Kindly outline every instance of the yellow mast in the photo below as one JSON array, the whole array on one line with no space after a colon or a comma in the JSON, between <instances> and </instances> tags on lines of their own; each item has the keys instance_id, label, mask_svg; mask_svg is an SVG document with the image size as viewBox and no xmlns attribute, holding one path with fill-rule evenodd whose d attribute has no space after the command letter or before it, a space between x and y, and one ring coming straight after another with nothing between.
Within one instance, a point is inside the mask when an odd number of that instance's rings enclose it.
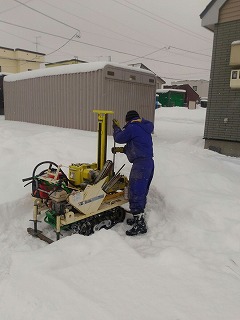
<instances>
[{"instance_id":1,"label":"yellow mast","mask_svg":"<svg viewBox=\"0 0 240 320\"><path fill-rule=\"evenodd\" d=\"M93 112L98 114L98 149L97 164L98 170L102 170L103 167L106 161L107 143L107 130L108 114L114 114L114 112L113 111L105 110L93 110Z\"/></svg>"}]
</instances>

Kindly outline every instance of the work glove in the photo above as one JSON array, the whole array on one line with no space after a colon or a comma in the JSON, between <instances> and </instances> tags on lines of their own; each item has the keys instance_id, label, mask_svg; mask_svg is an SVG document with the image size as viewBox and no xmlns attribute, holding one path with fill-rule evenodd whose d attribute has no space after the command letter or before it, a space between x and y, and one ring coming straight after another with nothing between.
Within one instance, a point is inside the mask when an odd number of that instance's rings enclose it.
<instances>
[{"instance_id":1,"label":"work glove","mask_svg":"<svg viewBox=\"0 0 240 320\"><path fill-rule=\"evenodd\" d=\"M118 120L114 119L111 121L113 122L112 125L113 129L120 128L120 124Z\"/></svg>"},{"instance_id":2,"label":"work glove","mask_svg":"<svg viewBox=\"0 0 240 320\"><path fill-rule=\"evenodd\" d=\"M112 151L113 154L120 153L124 153L124 147L112 147L111 151Z\"/></svg>"}]
</instances>

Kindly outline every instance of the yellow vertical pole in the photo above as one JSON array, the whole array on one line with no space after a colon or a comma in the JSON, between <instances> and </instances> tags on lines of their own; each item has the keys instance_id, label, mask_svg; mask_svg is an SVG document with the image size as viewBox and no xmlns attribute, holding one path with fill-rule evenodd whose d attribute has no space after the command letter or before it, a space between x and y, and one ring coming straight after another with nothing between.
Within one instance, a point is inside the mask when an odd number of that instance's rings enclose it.
<instances>
[{"instance_id":1,"label":"yellow vertical pole","mask_svg":"<svg viewBox=\"0 0 240 320\"><path fill-rule=\"evenodd\" d=\"M102 170L103 167L106 161L107 145L107 130L108 114L114 114L114 112L113 111L105 110L93 110L93 112L98 114L98 149L97 162L98 170Z\"/></svg>"}]
</instances>

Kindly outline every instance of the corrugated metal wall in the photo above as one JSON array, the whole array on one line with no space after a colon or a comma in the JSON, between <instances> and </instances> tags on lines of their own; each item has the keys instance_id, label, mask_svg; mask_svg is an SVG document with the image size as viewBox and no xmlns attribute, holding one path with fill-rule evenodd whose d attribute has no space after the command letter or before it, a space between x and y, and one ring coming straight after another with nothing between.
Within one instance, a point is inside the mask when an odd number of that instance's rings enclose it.
<instances>
[{"instance_id":1,"label":"corrugated metal wall","mask_svg":"<svg viewBox=\"0 0 240 320\"><path fill-rule=\"evenodd\" d=\"M135 109L144 117L154 122L156 82L154 74L145 73L137 69L133 70L107 65L102 69L95 71L53 75L14 81L4 81L5 109L5 119L19 121L70 128L92 131L96 131L96 117L91 110L96 109L114 110L114 117L119 119L123 125L126 112L131 109ZM112 134L112 129L110 125L108 134Z\"/></svg>"}]
</instances>

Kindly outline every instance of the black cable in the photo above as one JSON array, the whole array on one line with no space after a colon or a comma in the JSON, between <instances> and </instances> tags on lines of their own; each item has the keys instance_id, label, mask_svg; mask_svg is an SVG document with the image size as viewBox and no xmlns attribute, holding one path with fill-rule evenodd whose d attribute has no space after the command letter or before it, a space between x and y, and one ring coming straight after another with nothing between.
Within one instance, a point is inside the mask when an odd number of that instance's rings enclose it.
<instances>
[{"instance_id":1,"label":"black cable","mask_svg":"<svg viewBox=\"0 0 240 320\"><path fill-rule=\"evenodd\" d=\"M79 29L78 29L67 24L63 22L48 15L38 10L33 8L33 7L26 5L26 3L22 3L21 1L17 0L12 0L30 9L31 10L32 10L42 15L59 23L66 26L78 31L80 33Z\"/></svg>"},{"instance_id":2,"label":"black cable","mask_svg":"<svg viewBox=\"0 0 240 320\"><path fill-rule=\"evenodd\" d=\"M181 30L180 29L166 23L161 21L160 20L153 17L147 14L133 8L125 4L124 4L117 0L111 0L134 11L139 13L150 18L151 19L163 24L164 24L172 28L177 29L177 30L185 33L192 36L194 35L190 34L194 32L191 31L188 31L188 32ZM159 18L156 14L151 13L151 12L132 3L126 0L125 1L129 3L133 6L137 7L146 12L148 12L153 15L157 16ZM203 36L199 35L198 36L193 36L201 40L207 41L211 41L211 40ZM173 24L174 25L178 26L178 25L170 21L171 20L163 19ZM179 26L181 28L187 30L186 28ZM164 18L162 18L160 17L162 19Z\"/></svg>"},{"instance_id":3,"label":"black cable","mask_svg":"<svg viewBox=\"0 0 240 320\"><path fill-rule=\"evenodd\" d=\"M83 20L92 24L95 26L99 27L106 30L118 35L119 35L127 39L129 39L141 44L142 44L148 47L152 45L146 43L142 41L140 41L135 38L130 37L125 34L125 35L122 34L118 32L114 31L111 29L96 23L89 20L84 17L84 18L70 12L62 9L49 3L46 1L41 1L43 2L47 4L47 5L59 10L77 18L80 20ZM84 30L82 30L82 31L83 32L90 33L92 33ZM113 40L121 41L122 40L116 39ZM105 35L103 36L108 38L110 38ZM152 46L153 48L157 48L158 47ZM99 34L95 34L98 36L99 36ZM112 39L111 37L110 39Z\"/></svg>"},{"instance_id":4,"label":"black cable","mask_svg":"<svg viewBox=\"0 0 240 320\"><path fill-rule=\"evenodd\" d=\"M99 46L85 42L72 39L72 41L78 43L90 46L99 48L113 52L120 53L126 55L132 56L134 57L141 58L141 56L125 52L118 50L116 50L101 46ZM1 20L0 21L0 22L11 25L36 32L37 32L57 37L68 40L68 38L62 36L56 35L38 30L27 27L21 26L8 22ZM145 59L162 63L179 66L186 67L194 69L206 70L209 71L209 69L196 67L176 63L168 62L167 61L150 58L145 58Z\"/></svg>"},{"instance_id":5,"label":"black cable","mask_svg":"<svg viewBox=\"0 0 240 320\"><path fill-rule=\"evenodd\" d=\"M108 28L104 27L89 20L85 18L79 17L78 15L70 13L71 12L62 9L51 4L46 1L41 1L52 7L66 13L78 18L78 19L82 20L81 19L86 21L94 25L99 26L104 29L108 30L112 32L120 35L123 36L122 34L118 32L114 32L114 31ZM212 57L211 56L199 53L199 52L190 51L180 48L168 45L166 46L170 48L170 47L187 52L194 54L206 56ZM128 36L124 35L125 38L130 39L143 44L146 45L151 46L145 42L139 41ZM168 21L169 20L165 19L161 18L164 20ZM156 46L152 46L153 48ZM129 1L124 0L127 2ZM72 2L76 3L75 1ZM150 14L154 15L153 13ZM181 27L184 29L186 28ZM135 5L135 6L139 7L136 5ZM143 7L142 10L144 10ZM90 7L89 9L91 10ZM162 49L157 49L160 50ZM147 11L146 9L145 11ZM84 31L83 29L82 31Z\"/></svg>"}]
</instances>

